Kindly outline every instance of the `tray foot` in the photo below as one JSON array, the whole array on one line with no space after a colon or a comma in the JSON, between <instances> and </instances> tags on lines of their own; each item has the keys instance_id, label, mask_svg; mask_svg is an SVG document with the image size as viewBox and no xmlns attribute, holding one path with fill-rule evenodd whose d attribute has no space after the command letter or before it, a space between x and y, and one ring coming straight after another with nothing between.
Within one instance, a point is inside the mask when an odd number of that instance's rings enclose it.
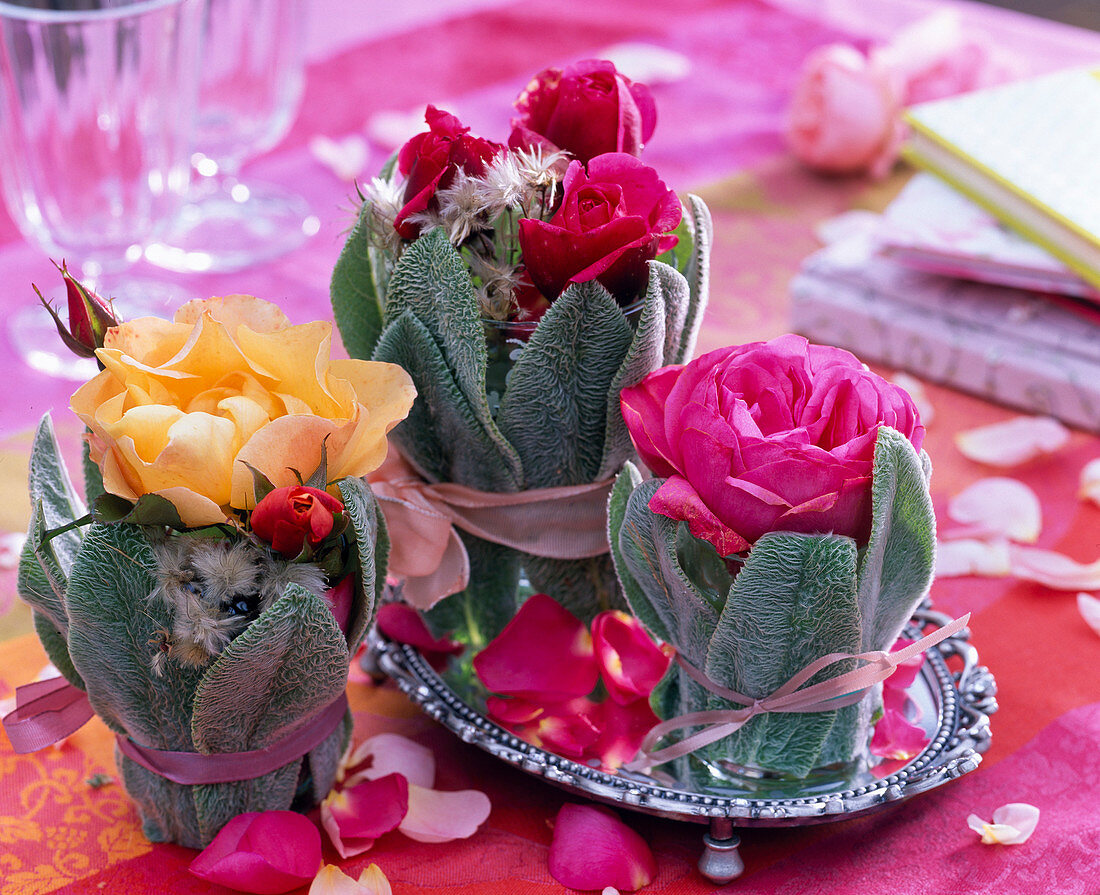
<instances>
[{"instance_id":1,"label":"tray foot","mask_svg":"<svg viewBox=\"0 0 1100 895\"><path fill-rule=\"evenodd\" d=\"M698 862L698 868L701 874L710 881L717 884L724 884L740 876L745 868L739 853L740 837L733 832L732 822L727 818L716 818L711 821L710 831L703 836L704 850Z\"/></svg>"}]
</instances>

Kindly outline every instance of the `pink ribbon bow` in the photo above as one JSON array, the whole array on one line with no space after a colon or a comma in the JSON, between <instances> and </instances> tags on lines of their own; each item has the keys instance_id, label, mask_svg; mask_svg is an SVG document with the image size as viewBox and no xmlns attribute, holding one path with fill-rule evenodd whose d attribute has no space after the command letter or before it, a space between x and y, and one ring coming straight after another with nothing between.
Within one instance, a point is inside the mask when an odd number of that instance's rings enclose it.
<instances>
[{"instance_id":1,"label":"pink ribbon bow","mask_svg":"<svg viewBox=\"0 0 1100 895\"><path fill-rule=\"evenodd\" d=\"M397 451L392 448L384 464L367 478L378 500L390 532L391 548L388 567L393 574L404 579L404 598L414 607L425 610L444 597L464 589L469 579L469 557L456 528L488 541L541 557L574 560L599 556L609 551L606 510L613 479L583 485L533 489L517 492L485 492L454 483L429 483L419 476Z\"/></svg>"},{"instance_id":2,"label":"pink ribbon bow","mask_svg":"<svg viewBox=\"0 0 1100 895\"><path fill-rule=\"evenodd\" d=\"M688 713L662 722L651 729L643 741L636 759L623 766L626 771L648 773L651 768L691 753L734 733L755 716L767 712L809 713L839 709L859 701L870 687L888 678L899 665L954 634L966 625L971 616L967 613L908 646L893 652L872 651L859 654L831 653L814 660L771 694L756 700L719 685L678 655L676 660L689 676L706 689L730 701L746 704L744 709L725 709ZM816 684L804 687L805 682L832 663L853 658L865 664L857 668ZM654 751L656 742L672 731L700 726L702 730L670 746Z\"/></svg>"}]
</instances>

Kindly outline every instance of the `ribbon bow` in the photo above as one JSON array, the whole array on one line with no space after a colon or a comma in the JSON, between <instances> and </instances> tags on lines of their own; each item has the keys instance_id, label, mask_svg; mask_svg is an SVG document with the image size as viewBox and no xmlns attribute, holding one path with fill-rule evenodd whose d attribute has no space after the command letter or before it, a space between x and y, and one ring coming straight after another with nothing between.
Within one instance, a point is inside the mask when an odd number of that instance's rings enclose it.
<instances>
[{"instance_id":1,"label":"ribbon bow","mask_svg":"<svg viewBox=\"0 0 1100 895\"><path fill-rule=\"evenodd\" d=\"M606 510L613 479L583 485L533 489L517 492L485 492L454 483L431 483L424 480L396 450L391 450L384 464L367 477L390 530L391 550L388 568L404 581L404 598L416 608L426 610L443 597L465 589L469 579L469 557L457 529L491 542L531 554L552 559L578 560L608 553Z\"/></svg>"},{"instance_id":2,"label":"ribbon bow","mask_svg":"<svg viewBox=\"0 0 1100 895\"><path fill-rule=\"evenodd\" d=\"M623 766L626 771L648 773L651 768L691 753L732 734L754 717L766 712L807 713L839 709L857 702L865 695L867 689L889 677L899 665L954 634L966 625L970 617L969 612L911 644L894 652L874 651L859 654L831 653L814 660L768 696L756 699L718 685L678 655L677 662L689 676L706 689L730 701L746 704L743 709L723 709L688 713L662 722L651 729L643 741L636 759ZM806 682L821 670L836 662L853 658L866 664L819 683L803 687ZM676 730L702 726L701 730L670 746L654 751L654 747L661 738Z\"/></svg>"}]
</instances>

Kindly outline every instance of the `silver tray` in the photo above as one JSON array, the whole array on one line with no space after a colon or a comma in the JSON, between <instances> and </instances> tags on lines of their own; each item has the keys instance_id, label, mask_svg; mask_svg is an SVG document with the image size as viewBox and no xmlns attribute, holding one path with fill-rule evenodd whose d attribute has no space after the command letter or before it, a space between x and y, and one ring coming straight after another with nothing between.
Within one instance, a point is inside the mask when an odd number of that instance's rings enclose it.
<instances>
[{"instance_id":1,"label":"silver tray","mask_svg":"<svg viewBox=\"0 0 1100 895\"><path fill-rule=\"evenodd\" d=\"M673 820L709 824L699 868L705 877L717 883L728 882L743 871L734 827L776 827L835 822L878 811L938 787L977 768L991 740L989 715L996 711L996 685L988 669L978 664L978 652L969 642L969 629L963 629L926 652L926 662L908 694L922 710L920 720L930 740L922 752L899 769L880 777L869 763L834 777L819 773L799 791L777 785L775 795L767 775L745 776L741 784L724 781L706 789L639 774L604 772L537 748L496 725L476 708L477 694L457 692L462 682L449 682L433 670L416 649L386 640L374 632L369 642L368 662L392 678L403 692L428 715L466 741L521 770L585 798ZM903 635L917 640L927 625L941 626L951 619L925 605L917 610ZM947 661L956 656L954 671Z\"/></svg>"}]
</instances>

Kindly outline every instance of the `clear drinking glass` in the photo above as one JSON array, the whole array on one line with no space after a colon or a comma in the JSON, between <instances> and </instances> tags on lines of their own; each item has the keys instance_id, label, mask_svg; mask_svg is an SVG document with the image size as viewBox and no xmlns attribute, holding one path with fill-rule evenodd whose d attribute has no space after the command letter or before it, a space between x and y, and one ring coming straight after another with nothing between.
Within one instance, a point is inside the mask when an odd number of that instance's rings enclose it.
<instances>
[{"instance_id":1,"label":"clear drinking glass","mask_svg":"<svg viewBox=\"0 0 1100 895\"><path fill-rule=\"evenodd\" d=\"M0 0L0 183L7 206L24 236L60 262L63 258L99 294L113 297L121 317L163 309L172 287L114 278L140 257L144 246L173 216L185 199L190 179L190 149L196 103L204 0ZM35 304L9 318L9 332L18 349L38 370L73 376L48 314Z\"/></svg>"},{"instance_id":2,"label":"clear drinking glass","mask_svg":"<svg viewBox=\"0 0 1100 895\"><path fill-rule=\"evenodd\" d=\"M171 232L157 245L150 246L145 255L151 262L171 270L191 272L238 270L297 248L316 227L305 199L277 186L240 179L243 162L276 146L291 128L304 90L306 0L208 0L205 27L203 68L198 120L192 160L195 171L191 201L182 209Z\"/></svg>"}]
</instances>

